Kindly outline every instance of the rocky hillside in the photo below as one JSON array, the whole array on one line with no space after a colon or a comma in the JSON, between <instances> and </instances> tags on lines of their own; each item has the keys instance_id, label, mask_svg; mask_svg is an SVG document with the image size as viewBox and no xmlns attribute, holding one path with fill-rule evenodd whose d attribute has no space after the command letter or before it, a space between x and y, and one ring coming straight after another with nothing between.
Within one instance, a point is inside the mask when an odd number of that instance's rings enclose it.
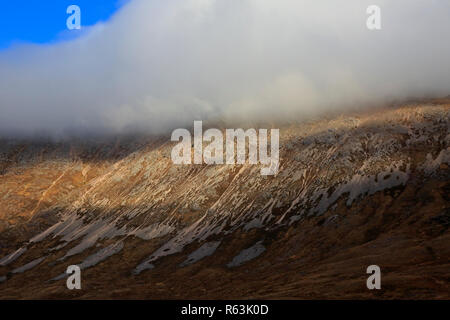
<instances>
[{"instance_id":1,"label":"rocky hillside","mask_svg":"<svg viewBox=\"0 0 450 320\"><path fill-rule=\"evenodd\" d=\"M285 125L280 130L280 170L276 176L261 176L259 165L173 165L170 156L173 143L166 137L126 137L96 140L76 139L66 142L31 141L6 139L0 140L0 298L357 298L449 298L450 262L450 100L435 100L426 102L392 107ZM65 269L74 263L82 267L82 290L67 290L65 282ZM380 265L382 273L382 290L369 291L366 287L366 267L372 264Z\"/></svg>"}]
</instances>

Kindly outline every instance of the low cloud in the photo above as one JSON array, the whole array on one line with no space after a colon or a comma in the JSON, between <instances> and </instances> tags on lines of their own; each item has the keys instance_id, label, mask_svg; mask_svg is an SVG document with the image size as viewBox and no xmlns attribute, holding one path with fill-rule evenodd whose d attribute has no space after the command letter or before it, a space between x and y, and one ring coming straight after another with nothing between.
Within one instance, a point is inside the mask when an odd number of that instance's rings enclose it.
<instances>
[{"instance_id":1,"label":"low cloud","mask_svg":"<svg viewBox=\"0 0 450 320\"><path fill-rule=\"evenodd\" d=\"M0 132L30 134L44 132L58 135L67 132L117 132L143 130L153 133L161 133L174 127L192 125L193 120L219 119L252 121L301 118L313 114L413 97L449 95L450 88L450 2L439 0L379 0L375 1L353 0L340 1L328 0L136 0L128 2L109 22L91 27L76 39L49 45L21 45L0 53ZM380 5L382 12L382 30L370 32L366 27L366 8L372 4Z\"/></svg>"}]
</instances>

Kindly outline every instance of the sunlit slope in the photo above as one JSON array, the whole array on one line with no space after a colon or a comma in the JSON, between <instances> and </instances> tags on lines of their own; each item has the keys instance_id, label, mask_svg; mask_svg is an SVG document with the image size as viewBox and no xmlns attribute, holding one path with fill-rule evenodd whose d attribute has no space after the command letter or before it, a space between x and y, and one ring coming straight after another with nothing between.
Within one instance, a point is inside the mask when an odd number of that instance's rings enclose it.
<instances>
[{"instance_id":1,"label":"sunlit slope","mask_svg":"<svg viewBox=\"0 0 450 320\"><path fill-rule=\"evenodd\" d=\"M209 298L372 297L449 297L445 279L449 277L449 220L450 104L446 101L432 101L285 125L280 128L280 170L276 176L261 176L259 165L173 165L170 156L173 144L166 138L126 138L103 141L50 143L2 140L0 144L0 297L85 297ZM374 293L365 289L365 268L371 264L380 265L385 272L385 291ZM64 272L70 264L79 264L83 270L83 291L70 291L65 288Z\"/></svg>"}]
</instances>

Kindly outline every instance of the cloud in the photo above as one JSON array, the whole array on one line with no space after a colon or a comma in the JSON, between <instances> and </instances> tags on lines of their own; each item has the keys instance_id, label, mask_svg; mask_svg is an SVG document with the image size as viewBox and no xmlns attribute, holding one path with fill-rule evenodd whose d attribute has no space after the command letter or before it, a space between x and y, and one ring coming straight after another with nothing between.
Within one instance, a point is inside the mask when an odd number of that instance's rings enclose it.
<instances>
[{"instance_id":1,"label":"cloud","mask_svg":"<svg viewBox=\"0 0 450 320\"><path fill-rule=\"evenodd\" d=\"M58 134L71 130L82 132L119 132L131 130L145 130L151 133L160 133L174 127L191 125L193 120L216 118L232 120L298 119L313 114L378 103L391 99L450 94L450 2L437 0L377 0L382 16L382 30L370 32L366 27L366 9L374 1L348 0L337 3L333 0L134 0L126 3L110 21L90 27L80 38L49 45L22 45L0 53L0 132L27 133L42 131Z\"/></svg>"}]
</instances>

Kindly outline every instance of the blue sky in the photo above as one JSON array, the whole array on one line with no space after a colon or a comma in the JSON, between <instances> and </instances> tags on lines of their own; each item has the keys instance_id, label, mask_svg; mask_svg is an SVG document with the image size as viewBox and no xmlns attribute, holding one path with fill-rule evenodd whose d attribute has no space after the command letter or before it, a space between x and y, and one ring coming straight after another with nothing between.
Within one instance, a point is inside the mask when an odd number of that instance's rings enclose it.
<instances>
[{"instance_id":1,"label":"blue sky","mask_svg":"<svg viewBox=\"0 0 450 320\"><path fill-rule=\"evenodd\" d=\"M87 26L92 25L100 21L106 21L127 1L123 0L21 0L15 0L13 1L2 1L0 5L0 50L5 49L16 43L47 43L57 41L64 37L71 36L69 32L75 33L78 31L68 31L66 27L66 21L69 16L66 12L68 6L74 4L79 6L81 10L81 20L82 26Z\"/></svg>"}]
</instances>

